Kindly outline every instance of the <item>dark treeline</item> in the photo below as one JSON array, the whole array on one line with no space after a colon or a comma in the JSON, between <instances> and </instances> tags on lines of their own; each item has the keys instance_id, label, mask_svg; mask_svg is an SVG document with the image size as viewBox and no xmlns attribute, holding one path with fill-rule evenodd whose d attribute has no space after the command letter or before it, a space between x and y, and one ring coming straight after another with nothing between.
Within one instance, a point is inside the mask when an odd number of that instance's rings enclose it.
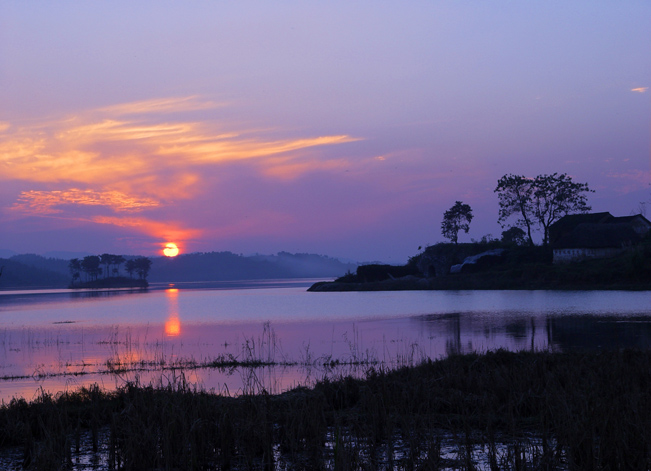
<instances>
[{"instance_id":1,"label":"dark treeline","mask_svg":"<svg viewBox=\"0 0 651 471\"><path fill-rule=\"evenodd\" d=\"M124 256L105 253L99 256L90 255L82 259L74 258L69 261L68 265L72 278L72 286L80 281L85 282L97 281L101 278L105 279L114 278L119 278L123 276L121 268L124 264L124 270L132 279L136 274L139 280L145 280L149 273L151 266L151 260L145 257L125 258ZM82 273L86 277L82 280Z\"/></svg>"},{"instance_id":2,"label":"dark treeline","mask_svg":"<svg viewBox=\"0 0 651 471\"><path fill-rule=\"evenodd\" d=\"M275 255L257 255L247 256L226 252L211 252L186 254L174 258L160 257L152 258L150 267L139 265L136 261L146 257L106 254L68 260L49 258L33 254L15 255L8 259L0 259L0 265L5 267L0 280L0 289L36 287L63 288L72 284L77 286L83 283L102 282L111 278L144 279L157 282L194 281L221 281L263 279L335 277L349 270L355 270L357 264L343 262L337 259L317 254L279 252Z\"/></svg>"}]
</instances>

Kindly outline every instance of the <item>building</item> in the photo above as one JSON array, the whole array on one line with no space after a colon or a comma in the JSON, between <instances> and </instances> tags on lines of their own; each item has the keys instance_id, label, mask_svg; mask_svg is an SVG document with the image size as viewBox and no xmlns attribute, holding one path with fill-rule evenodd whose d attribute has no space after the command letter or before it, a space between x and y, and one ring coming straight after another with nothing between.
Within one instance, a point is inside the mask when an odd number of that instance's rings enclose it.
<instances>
[{"instance_id":1,"label":"building","mask_svg":"<svg viewBox=\"0 0 651 471\"><path fill-rule=\"evenodd\" d=\"M607 212L597 213L569 215L562 218L550 227L550 241L553 251L553 263L566 263L580 260L611 257L617 255L639 243L642 239L651 229L651 222L640 214L632 216L616 217Z\"/></svg>"}]
</instances>

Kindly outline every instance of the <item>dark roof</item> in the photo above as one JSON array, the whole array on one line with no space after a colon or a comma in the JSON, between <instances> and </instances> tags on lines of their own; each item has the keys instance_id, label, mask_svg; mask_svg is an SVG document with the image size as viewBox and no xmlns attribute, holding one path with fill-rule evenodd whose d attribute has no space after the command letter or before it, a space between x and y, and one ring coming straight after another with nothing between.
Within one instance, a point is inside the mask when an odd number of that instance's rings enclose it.
<instances>
[{"instance_id":1,"label":"dark roof","mask_svg":"<svg viewBox=\"0 0 651 471\"><path fill-rule=\"evenodd\" d=\"M629 224L613 224L585 223L578 225L571 231L560 237L553 245L554 249L573 248L619 248L623 246L634 244L639 242L641 238Z\"/></svg>"},{"instance_id":2,"label":"dark roof","mask_svg":"<svg viewBox=\"0 0 651 471\"><path fill-rule=\"evenodd\" d=\"M613 224L629 224L637 222L641 222L651 228L651 222L645 218L641 213L636 215L627 216L619 217L614 217L610 220L608 220L608 223Z\"/></svg>"},{"instance_id":3,"label":"dark roof","mask_svg":"<svg viewBox=\"0 0 651 471\"><path fill-rule=\"evenodd\" d=\"M565 235L573 231L579 224L603 224L614 218L609 212L601 212L599 213L573 214L564 216L550 226L549 231L549 240L551 244L555 244L561 238Z\"/></svg>"}]
</instances>

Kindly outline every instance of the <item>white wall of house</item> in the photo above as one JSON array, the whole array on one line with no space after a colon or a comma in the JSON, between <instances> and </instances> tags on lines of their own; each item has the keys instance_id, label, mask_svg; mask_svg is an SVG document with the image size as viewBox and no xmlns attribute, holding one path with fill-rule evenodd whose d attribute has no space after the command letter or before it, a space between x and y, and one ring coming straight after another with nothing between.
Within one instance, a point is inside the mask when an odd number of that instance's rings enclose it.
<instances>
[{"instance_id":1,"label":"white wall of house","mask_svg":"<svg viewBox=\"0 0 651 471\"><path fill-rule=\"evenodd\" d=\"M606 258L615 256L621 253L625 249L621 248L562 248L553 250L553 264L566 263L589 259Z\"/></svg>"}]
</instances>

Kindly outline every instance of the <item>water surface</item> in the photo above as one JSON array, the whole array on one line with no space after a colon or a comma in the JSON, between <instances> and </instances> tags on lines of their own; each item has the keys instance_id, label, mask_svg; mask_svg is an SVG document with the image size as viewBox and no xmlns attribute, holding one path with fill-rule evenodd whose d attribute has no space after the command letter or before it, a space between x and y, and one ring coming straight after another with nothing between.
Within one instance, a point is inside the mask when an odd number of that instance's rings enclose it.
<instances>
[{"instance_id":1,"label":"water surface","mask_svg":"<svg viewBox=\"0 0 651 471\"><path fill-rule=\"evenodd\" d=\"M97 382L110 390L129 381L163 383L182 377L196 386L229 394L265 389L276 393L298 384L309 384L328 375L362 374L370 367L393 367L456 353L494 350L552 349L556 350L637 347L648 348L651 344L651 292L584 291L431 291L312 293L304 291L310 282L269 282L163 286L145 291L78 291L60 290L0 292L0 399L7 401L16 395L32 400L41 388L52 393ZM275 365L255 368L192 368L215 359L268 362Z\"/></svg>"}]
</instances>

